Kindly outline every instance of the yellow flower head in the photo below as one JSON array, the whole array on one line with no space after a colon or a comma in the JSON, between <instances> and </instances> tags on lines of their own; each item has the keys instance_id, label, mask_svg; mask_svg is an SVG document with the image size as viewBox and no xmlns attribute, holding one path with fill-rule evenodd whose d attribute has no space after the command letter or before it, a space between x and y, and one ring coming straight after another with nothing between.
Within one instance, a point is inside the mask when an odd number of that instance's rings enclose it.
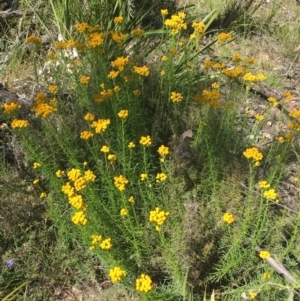
<instances>
[{"instance_id":1,"label":"yellow flower head","mask_svg":"<svg viewBox=\"0 0 300 301\"><path fill-rule=\"evenodd\" d=\"M129 142L128 147L129 148L134 148L135 147L135 143L133 142Z\"/></svg>"},{"instance_id":2,"label":"yellow flower head","mask_svg":"<svg viewBox=\"0 0 300 301\"><path fill-rule=\"evenodd\" d=\"M40 37L34 36L30 36L26 38L25 42L28 43L40 44L42 43L42 39Z\"/></svg>"},{"instance_id":3,"label":"yellow flower head","mask_svg":"<svg viewBox=\"0 0 300 301\"><path fill-rule=\"evenodd\" d=\"M182 29L187 29L187 25L184 21L186 14L182 12L180 12L176 15L172 15L170 19L165 20L164 24L166 27L171 29L171 35L175 35L179 33Z\"/></svg>"},{"instance_id":4,"label":"yellow flower head","mask_svg":"<svg viewBox=\"0 0 300 301\"><path fill-rule=\"evenodd\" d=\"M223 216L223 221L229 224L233 223L234 222L234 218L232 214L228 213L225 213Z\"/></svg>"},{"instance_id":5,"label":"yellow flower head","mask_svg":"<svg viewBox=\"0 0 300 301\"><path fill-rule=\"evenodd\" d=\"M263 276L261 276L265 279L267 279L271 278L271 274L268 272L263 273Z\"/></svg>"},{"instance_id":6,"label":"yellow flower head","mask_svg":"<svg viewBox=\"0 0 300 301\"><path fill-rule=\"evenodd\" d=\"M79 80L81 84L87 85L88 84L90 80L90 76L88 76L82 75Z\"/></svg>"},{"instance_id":7,"label":"yellow flower head","mask_svg":"<svg viewBox=\"0 0 300 301\"><path fill-rule=\"evenodd\" d=\"M18 103L14 101L13 101L9 103L4 103L3 107L4 111L5 114L9 114L18 109L21 108L21 105Z\"/></svg>"},{"instance_id":8,"label":"yellow flower head","mask_svg":"<svg viewBox=\"0 0 300 301\"><path fill-rule=\"evenodd\" d=\"M92 137L93 137L93 133L89 131L84 131L80 133L80 138L86 140L87 140Z\"/></svg>"},{"instance_id":9,"label":"yellow flower head","mask_svg":"<svg viewBox=\"0 0 300 301\"><path fill-rule=\"evenodd\" d=\"M148 177L148 175L144 173L140 175L141 181L145 181Z\"/></svg>"},{"instance_id":10,"label":"yellow flower head","mask_svg":"<svg viewBox=\"0 0 300 301\"><path fill-rule=\"evenodd\" d=\"M22 128L27 127L29 126L29 122L26 120L17 119L13 119L13 121L11 123L11 127L14 128Z\"/></svg>"},{"instance_id":11,"label":"yellow flower head","mask_svg":"<svg viewBox=\"0 0 300 301\"><path fill-rule=\"evenodd\" d=\"M98 119L97 121L93 121L91 125L91 127L95 129L95 132L99 134L100 133L104 132L107 128L110 123L110 119Z\"/></svg>"},{"instance_id":12,"label":"yellow flower head","mask_svg":"<svg viewBox=\"0 0 300 301\"><path fill-rule=\"evenodd\" d=\"M124 208L123 207L120 211L120 215L123 217L127 215L128 215L128 209Z\"/></svg>"},{"instance_id":13,"label":"yellow flower head","mask_svg":"<svg viewBox=\"0 0 300 301\"><path fill-rule=\"evenodd\" d=\"M37 162L34 162L33 164L33 168L36 169L42 166L41 165L41 164Z\"/></svg>"},{"instance_id":14,"label":"yellow flower head","mask_svg":"<svg viewBox=\"0 0 300 301\"><path fill-rule=\"evenodd\" d=\"M111 248L112 247L111 238L106 238L108 239L103 240L101 244L100 243L100 248L104 250L107 250Z\"/></svg>"},{"instance_id":15,"label":"yellow flower head","mask_svg":"<svg viewBox=\"0 0 300 301\"><path fill-rule=\"evenodd\" d=\"M275 190L273 189L269 189L263 192L264 197L268 198L266 199L276 200L278 196Z\"/></svg>"},{"instance_id":16,"label":"yellow flower head","mask_svg":"<svg viewBox=\"0 0 300 301\"><path fill-rule=\"evenodd\" d=\"M84 116L84 120L88 121L92 121L96 118L95 117L92 113L88 113Z\"/></svg>"},{"instance_id":17,"label":"yellow flower head","mask_svg":"<svg viewBox=\"0 0 300 301\"><path fill-rule=\"evenodd\" d=\"M260 251L259 256L259 257L263 259L267 259L271 257L270 253L267 251Z\"/></svg>"},{"instance_id":18,"label":"yellow flower head","mask_svg":"<svg viewBox=\"0 0 300 301\"><path fill-rule=\"evenodd\" d=\"M56 85L49 85L48 87L48 91L52 94L56 94L58 90L58 86Z\"/></svg>"},{"instance_id":19,"label":"yellow flower head","mask_svg":"<svg viewBox=\"0 0 300 301\"><path fill-rule=\"evenodd\" d=\"M263 180L259 182L258 185L260 189L266 189L270 188L270 185L267 181Z\"/></svg>"},{"instance_id":20,"label":"yellow flower head","mask_svg":"<svg viewBox=\"0 0 300 301\"><path fill-rule=\"evenodd\" d=\"M249 292L249 297L252 299L256 298L257 294L256 292L252 291Z\"/></svg>"},{"instance_id":21,"label":"yellow flower head","mask_svg":"<svg viewBox=\"0 0 300 301\"><path fill-rule=\"evenodd\" d=\"M125 187L129 182L124 176L120 175L115 177L114 178L114 183L115 187L121 191L124 191L125 189Z\"/></svg>"},{"instance_id":22,"label":"yellow flower head","mask_svg":"<svg viewBox=\"0 0 300 301\"><path fill-rule=\"evenodd\" d=\"M168 10L166 9L161 9L161 13L163 17L164 16L168 15Z\"/></svg>"},{"instance_id":23,"label":"yellow flower head","mask_svg":"<svg viewBox=\"0 0 300 301\"><path fill-rule=\"evenodd\" d=\"M115 162L117 159L116 155L112 154L109 154L108 157L107 157L111 164Z\"/></svg>"},{"instance_id":24,"label":"yellow flower head","mask_svg":"<svg viewBox=\"0 0 300 301\"><path fill-rule=\"evenodd\" d=\"M117 16L119 17L115 17L114 20L115 23L122 23L123 21L123 17L121 16Z\"/></svg>"},{"instance_id":25,"label":"yellow flower head","mask_svg":"<svg viewBox=\"0 0 300 301\"><path fill-rule=\"evenodd\" d=\"M56 174L56 177L61 178L65 173L65 172L61 170L57 170L55 174Z\"/></svg>"},{"instance_id":26,"label":"yellow flower head","mask_svg":"<svg viewBox=\"0 0 300 301\"><path fill-rule=\"evenodd\" d=\"M147 275L146 274L142 274L137 280L136 278L136 290L147 293L149 291L153 288L152 282L151 278Z\"/></svg>"},{"instance_id":27,"label":"yellow flower head","mask_svg":"<svg viewBox=\"0 0 300 301\"><path fill-rule=\"evenodd\" d=\"M178 93L173 91L172 93L171 91L171 95L170 98L173 103L176 102L181 102L183 99L183 97L181 93Z\"/></svg>"},{"instance_id":28,"label":"yellow flower head","mask_svg":"<svg viewBox=\"0 0 300 301\"><path fill-rule=\"evenodd\" d=\"M101 146L103 147L99 150L104 153L109 153L110 149L108 146L104 145L105 146Z\"/></svg>"},{"instance_id":29,"label":"yellow flower head","mask_svg":"<svg viewBox=\"0 0 300 301\"><path fill-rule=\"evenodd\" d=\"M129 62L129 58L127 57L118 57L117 59L111 62L111 66L114 68L116 68L120 71L123 71L125 67L128 63Z\"/></svg>"},{"instance_id":30,"label":"yellow flower head","mask_svg":"<svg viewBox=\"0 0 300 301\"><path fill-rule=\"evenodd\" d=\"M119 267L115 267L112 269L110 269L109 274L110 277L112 282L114 283L119 282L122 278L126 276L126 272Z\"/></svg>"},{"instance_id":31,"label":"yellow flower head","mask_svg":"<svg viewBox=\"0 0 300 301\"><path fill-rule=\"evenodd\" d=\"M40 194L40 198L44 198L48 195L44 192L43 192Z\"/></svg>"},{"instance_id":32,"label":"yellow flower head","mask_svg":"<svg viewBox=\"0 0 300 301\"><path fill-rule=\"evenodd\" d=\"M141 76L145 76L145 77L149 75L150 72L148 67L147 66L137 67L139 66L134 66L133 69L133 73L139 74Z\"/></svg>"},{"instance_id":33,"label":"yellow flower head","mask_svg":"<svg viewBox=\"0 0 300 301\"><path fill-rule=\"evenodd\" d=\"M231 41L232 39L232 38L231 34L223 32L219 34L217 40L218 38L218 43L222 43Z\"/></svg>"},{"instance_id":34,"label":"yellow flower head","mask_svg":"<svg viewBox=\"0 0 300 301\"><path fill-rule=\"evenodd\" d=\"M96 175L90 170L86 170L84 174L84 178L87 182L91 181L94 182L96 178Z\"/></svg>"},{"instance_id":35,"label":"yellow flower head","mask_svg":"<svg viewBox=\"0 0 300 301\"><path fill-rule=\"evenodd\" d=\"M87 219L84 213L84 211L80 210L82 211L78 211L73 215L72 220L72 222L77 225L85 225L87 223Z\"/></svg>"},{"instance_id":36,"label":"yellow flower head","mask_svg":"<svg viewBox=\"0 0 300 301\"><path fill-rule=\"evenodd\" d=\"M120 117L122 119L126 119L128 116L128 110L120 110L118 113L118 117Z\"/></svg>"},{"instance_id":37,"label":"yellow flower head","mask_svg":"<svg viewBox=\"0 0 300 301\"><path fill-rule=\"evenodd\" d=\"M33 184L38 184L39 183L39 179L35 179L33 182Z\"/></svg>"},{"instance_id":38,"label":"yellow flower head","mask_svg":"<svg viewBox=\"0 0 300 301\"><path fill-rule=\"evenodd\" d=\"M167 179L167 175L163 173L158 173L156 176L156 182L159 183L160 183L166 180Z\"/></svg>"},{"instance_id":39,"label":"yellow flower head","mask_svg":"<svg viewBox=\"0 0 300 301\"><path fill-rule=\"evenodd\" d=\"M169 217L169 212L161 210L160 209L159 207L156 207L155 210L150 211L149 221L151 222L155 222L157 225L161 225L166 221L167 217L168 215Z\"/></svg>"},{"instance_id":40,"label":"yellow flower head","mask_svg":"<svg viewBox=\"0 0 300 301\"><path fill-rule=\"evenodd\" d=\"M152 143L150 136L149 135L147 136L142 136L140 139L140 144L144 146L150 146Z\"/></svg>"},{"instance_id":41,"label":"yellow flower head","mask_svg":"<svg viewBox=\"0 0 300 301\"><path fill-rule=\"evenodd\" d=\"M81 22L83 23L78 23L75 25L75 29L76 28L78 32L83 33L87 28L88 30L88 24L85 22Z\"/></svg>"}]
</instances>

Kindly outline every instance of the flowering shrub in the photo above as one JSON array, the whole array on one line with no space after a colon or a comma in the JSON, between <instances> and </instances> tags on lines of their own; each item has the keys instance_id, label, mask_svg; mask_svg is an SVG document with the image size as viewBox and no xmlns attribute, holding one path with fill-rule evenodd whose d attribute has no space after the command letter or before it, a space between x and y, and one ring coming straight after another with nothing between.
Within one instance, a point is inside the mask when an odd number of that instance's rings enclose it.
<instances>
[{"instance_id":1,"label":"flowering shrub","mask_svg":"<svg viewBox=\"0 0 300 301\"><path fill-rule=\"evenodd\" d=\"M254 146L246 149L249 144L245 137L251 137L237 113L251 86L267 78L264 74L252 71L256 59L236 53L226 58L205 58L210 54L204 50L213 45L220 47L233 40L233 33L206 34L212 20L206 17L203 21L190 18L187 12L178 11L174 14L166 8L161 10L163 28L153 33L139 24L129 23L126 15L110 15L104 6L96 18L91 14L89 23L83 21L72 26L75 30L74 37L57 42L49 56L54 68L51 72L51 83L47 85L48 93L36 92L31 110L34 116L30 121L17 118L20 106L16 101L3 105L3 112L12 128L22 141L33 164L34 179L30 182L37 190L42 183L48 189L39 190L39 196L46 199L57 224L67 221L77 230L73 232L85 246L103 265L112 282L119 282L136 291L145 300L173 300L186 299L189 283L202 293L205 284L213 279L226 284L233 274L239 276L234 287L239 287L238 298L242 286L247 298L255 298L261 291L248 286L257 285L257 281L250 282L248 268L261 277L261 266L257 270L252 248L257 244L274 244L276 228L276 212L268 209L277 205L280 192L274 179L281 174L280 167L273 162L282 158L300 127L300 110L290 110L288 130L273 140L270 149L252 141ZM147 39L155 35L160 34L155 64L146 56ZM255 113L253 130L258 132L269 115ZM246 176L240 159L243 155L250 163L250 177ZM269 106L279 107L279 99L269 97ZM271 258L269 251L263 251L258 255L263 259ZM25 42L39 44L38 37L29 37ZM237 92L235 83L242 83L243 95ZM288 102L293 96L285 92L282 102ZM71 91L69 100L60 91ZM243 192L238 183L248 185ZM263 178L269 171L268 181Z\"/></svg>"}]
</instances>

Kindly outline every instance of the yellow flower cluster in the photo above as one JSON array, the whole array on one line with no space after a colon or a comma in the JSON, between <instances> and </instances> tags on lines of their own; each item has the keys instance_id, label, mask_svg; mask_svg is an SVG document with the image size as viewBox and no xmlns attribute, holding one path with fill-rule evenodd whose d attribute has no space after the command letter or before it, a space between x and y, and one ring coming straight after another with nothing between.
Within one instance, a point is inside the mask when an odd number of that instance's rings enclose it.
<instances>
[{"instance_id":1,"label":"yellow flower cluster","mask_svg":"<svg viewBox=\"0 0 300 301\"><path fill-rule=\"evenodd\" d=\"M238 62L242 61L243 58L241 54L240 53L236 53L236 54L232 56L232 62Z\"/></svg>"},{"instance_id":2,"label":"yellow flower cluster","mask_svg":"<svg viewBox=\"0 0 300 301\"><path fill-rule=\"evenodd\" d=\"M104 40L104 35L105 37L104 33L94 32L95 33L91 33L88 35L88 39L87 42L90 47L94 48L98 46L101 46L103 44Z\"/></svg>"},{"instance_id":3,"label":"yellow flower cluster","mask_svg":"<svg viewBox=\"0 0 300 301\"><path fill-rule=\"evenodd\" d=\"M114 93L112 89L105 89L105 87L103 83L101 86L102 90L103 89L100 93L93 96L93 98L95 101L96 102L101 102L105 100L106 99L110 98L113 94Z\"/></svg>"},{"instance_id":4,"label":"yellow flower cluster","mask_svg":"<svg viewBox=\"0 0 300 301\"><path fill-rule=\"evenodd\" d=\"M82 75L79 80L81 84L87 85L88 84L90 80L90 76L88 76Z\"/></svg>"},{"instance_id":5,"label":"yellow flower cluster","mask_svg":"<svg viewBox=\"0 0 300 301\"><path fill-rule=\"evenodd\" d=\"M148 177L148 175L144 173L143 172L140 176L141 181L145 181Z\"/></svg>"},{"instance_id":6,"label":"yellow flower cluster","mask_svg":"<svg viewBox=\"0 0 300 301\"><path fill-rule=\"evenodd\" d=\"M40 44L42 43L42 39L40 37L34 36L30 36L26 38L25 42L28 43Z\"/></svg>"},{"instance_id":7,"label":"yellow flower cluster","mask_svg":"<svg viewBox=\"0 0 300 301\"><path fill-rule=\"evenodd\" d=\"M131 32L131 35L136 36L140 36L144 34L144 31L142 29L138 28L137 29L133 29Z\"/></svg>"},{"instance_id":8,"label":"yellow flower cluster","mask_svg":"<svg viewBox=\"0 0 300 301\"><path fill-rule=\"evenodd\" d=\"M92 121L96 118L95 117L92 113L88 113L84 116L84 120L88 121Z\"/></svg>"},{"instance_id":9,"label":"yellow flower cluster","mask_svg":"<svg viewBox=\"0 0 300 301\"><path fill-rule=\"evenodd\" d=\"M244 74L245 72L244 68L240 67L241 66L237 66L232 69L224 68L222 71L222 73L228 77L232 78L236 78Z\"/></svg>"},{"instance_id":10,"label":"yellow flower cluster","mask_svg":"<svg viewBox=\"0 0 300 301\"><path fill-rule=\"evenodd\" d=\"M111 248L112 247L111 238L104 239L101 243L102 237L101 235L92 235L91 238L92 238L92 242L90 248L89 248L92 252L95 248L95 245L99 245L100 248L104 250L107 250Z\"/></svg>"},{"instance_id":11,"label":"yellow flower cluster","mask_svg":"<svg viewBox=\"0 0 300 301\"><path fill-rule=\"evenodd\" d=\"M265 116L264 118L264 115L260 114L256 114L255 117L256 121L259 122L263 120L264 120Z\"/></svg>"},{"instance_id":12,"label":"yellow flower cluster","mask_svg":"<svg viewBox=\"0 0 300 301\"><path fill-rule=\"evenodd\" d=\"M149 221L155 223L156 225L156 231L161 231L160 225L161 226L162 226L166 220L170 213L166 211L160 210L160 208L158 207L156 207L155 210L150 211Z\"/></svg>"},{"instance_id":13,"label":"yellow flower cluster","mask_svg":"<svg viewBox=\"0 0 300 301\"><path fill-rule=\"evenodd\" d=\"M114 183L115 187L121 191L124 191L125 189L126 184L130 183L129 182L124 176L120 175L115 177L114 178Z\"/></svg>"},{"instance_id":14,"label":"yellow flower cluster","mask_svg":"<svg viewBox=\"0 0 300 301\"><path fill-rule=\"evenodd\" d=\"M115 42L119 43L123 42L126 38L127 37L126 34L123 34L119 32L113 31L108 32L111 34L112 38Z\"/></svg>"},{"instance_id":15,"label":"yellow flower cluster","mask_svg":"<svg viewBox=\"0 0 300 301\"><path fill-rule=\"evenodd\" d=\"M111 238L108 238L104 240L100 243L100 248L104 250L108 250L108 249L112 248Z\"/></svg>"},{"instance_id":16,"label":"yellow flower cluster","mask_svg":"<svg viewBox=\"0 0 300 301\"><path fill-rule=\"evenodd\" d=\"M259 257L263 259L267 259L271 257L270 253L269 252L265 250L266 251L260 251L259 256Z\"/></svg>"},{"instance_id":17,"label":"yellow flower cluster","mask_svg":"<svg viewBox=\"0 0 300 301\"><path fill-rule=\"evenodd\" d=\"M101 146L103 147L99 150L104 153L109 153L110 149L108 146L104 145L105 146Z\"/></svg>"},{"instance_id":18,"label":"yellow flower cluster","mask_svg":"<svg viewBox=\"0 0 300 301\"><path fill-rule=\"evenodd\" d=\"M117 23L122 23L124 18L122 16L118 16L114 18L114 22Z\"/></svg>"},{"instance_id":19,"label":"yellow flower cluster","mask_svg":"<svg viewBox=\"0 0 300 301\"><path fill-rule=\"evenodd\" d=\"M161 157L160 160L162 162L164 162L165 158L165 156L169 155L169 148L163 145L161 145L158 149L158 153L159 153Z\"/></svg>"},{"instance_id":20,"label":"yellow flower cluster","mask_svg":"<svg viewBox=\"0 0 300 301\"><path fill-rule=\"evenodd\" d=\"M298 109L294 109L290 111L289 116L295 119L300 122L300 110Z\"/></svg>"},{"instance_id":21,"label":"yellow flower cluster","mask_svg":"<svg viewBox=\"0 0 300 301\"><path fill-rule=\"evenodd\" d=\"M122 119L126 119L128 116L128 110L120 110L118 113L118 117Z\"/></svg>"},{"instance_id":22,"label":"yellow flower cluster","mask_svg":"<svg viewBox=\"0 0 300 301\"><path fill-rule=\"evenodd\" d=\"M278 197L278 195L275 189L270 188L270 184L267 181L263 180L258 183L258 187L263 190L264 190L263 193L264 197L270 200L272 200L276 202L277 203L279 202Z\"/></svg>"},{"instance_id":23,"label":"yellow flower cluster","mask_svg":"<svg viewBox=\"0 0 300 301\"><path fill-rule=\"evenodd\" d=\"M32 112L35 112L37 116L41 116L44 118L53 113L57 111L56 106L56 102L47 103L47 95L39 92L39 93L35 96L33 105L31 109Z\"/></svg>"},{"instance_id":24,"label":"yellow flower cluster","mask_svg":"<svg viewBox=\"0 0 300 301\"><path fill-rule=\"evenodd\" d=\"M22 107L21 106L19 103L18 103L14 101L13 101L9 103L4 103L3 108L5 110L3 110L5 114L10 114L14 111Z\"/></svg>"},{"instance_id":25,"label":"yellow flower cluster","mask_svg":"<svg viewBox=\"0 0 300 301\"><path fill-rule=\"evenodd\" d=\"M177 102L181 102L183 99L183 97L181 93L178 93L173 91L172 93L171 91L171 95L170 98L173 103Z\"/></svg>"},{"instance_id":26,"label":"yellow flower cluster","mask_svg":"<svg viewBox=\"0 0 300 301\"><path fill-rule=\"evenodd\" d=\"M145 274L141 274L141 276L137 279L136 280L136 290L140 291L141 292L146 292L146 293L152 289L153 287L151 278L147 275Z\"/></svg>"},{"instance_id":27,"label":"yellow flower cluster","mask_svg":"<svg viewBox=\"0 0 300 301\"><path fill-rule=\"evenodd\" d=\"M219 34L217 38L218 42L218 43L222 43L231 41L232 39L232 38L231 34L223 32Z\"/></svg>"},{"instance_id":28,"label":"yellow flower cluster","mask_svg":"<svg viewBox=\"0 0 300 301\"><path fill-rule=\"evenodd\" d=\"M48 88L48 90L50 93L55 95L56 94L58 90L58 86L56 85L49 85Z\"/></svg>"},{"instance_id":29,"label":"yellow flower cluster","mask_svg":"<svg viewBox=\"0 0 300 301\"><path fill-rule=\"evenodd\" d=\"M257 295L257 293L253 291L251 291L249 292L249 296L251 299L255 299Z\"/></svg>"},{"instance_id":30,"label":"yellow flower cluster","mask_svg":"<svg viewBox=\"0 0 300 301\"><path fill-rule=\"evenodd\" d=\"M266 189L270 188L270 184L265 180L263 180L259 182L258 185L260 189Z\"/></svg>"},{"instance_id":31,"label":"yellow flower cluster","mask_svg":"<svg viewBox=\"0 0 300 301\"><path fill-rule=\"evenodd\" d=\"M228 213L225 213L223 216L223 221L229 224L233 223L234 222L234 218L232 214Z\"/></svg>"},{"instance_id":32,"label":"yellow flower cluster","mask_svg":"<svg viewBox=\"0 0 300 301\"><path fill-rule=\"evenodd\" d=\"M124 56L120 57L119 57L115 60L111 62L111 66L114 68L116 68L120 71L123 71L125 67L128 63L129 62L129 58L127 57L122 57Z\"/></svg>"},{"instance_id":33,"label":"yellow flower cluster","mask_svg":"<svg viewBox=\"0 0 300 301\"><path fill-rule=\"evenodd\" d=\"M118 71L110 71L108 75L108 78L114 79L118 76L120 72Z\"/></svg>"},{"instance_id":34,"label":"yellow flower cluster","mask_svg":"<svg viewBox=\"0 0 300 301\"><path fill-rule=\"evenodd\" d=\"M11 123L11 127L14 128L23 128L29 126L29 122L27 120L17 119L13 119L13 121Z\"/></svg>"},{"instance_id":35,"label":"yellow flower cluster","mask_svg":"<svg viewBox=\"0 0 300 301\"><path fill-rule=\"evenodd\" d=\"M84 213L84 211L80 210L82 211L78 211L73 215L72 220L72 222L77 225L85 225L87 223L87 219Z\"/></svg>"},{"instance_id":36,"label":"yellow flower cluster","mask_svg":"<svg viewBox=\"0 0 300 301\"><path fill-rule=\"evenodd\" d=\"M81 22L83 23L79 23L75 25L75 29L76 28L78 32L83 33L87 30L89 26L86 22Z\"/></svg>"},{"instance_id":37,"label":"yellow flower cluster","mask_svg":"<svg viewBox=\"0 0 300 301\"><path fill-rule=\"evenodd\" d=\"M160 183L166 180L167 179L167 175L164 173L158 173L156 176L156 182L159 183Z\"/></svg>"},{"instance_id":38,"label":"yellow flower cluster","mask_svg":"<svg viewBox=\"0 0 300 301\"><path fill-rule=\"evenodd\" d=\"M244 151L243 154L247 159L253 159L255 162L255 166L259 166L260 164L260 162L263 158L263 154L260 152L259 151L257 147L251 147L253 148L249 148Z\"/></svg>"},{"instance_id":39,"label":"yellow flower cluster","mask_svg":"<svg viewBox=\"0 0 300 301\"><path fill-rule=\"evenodd\" d=\"M254 73L249 72L245 74L243 78L244 81L247 82L255 83L266 79L266 76L261 73L259 73L256 75L252 74Z\"/></svg>"},{"instance_id":40,"label":"yellow flower cluster","mask_svg":"<svg viewBox=\"0 0 300 301\"><path fill-rule=\"evenodd\" d=\"M118 282L123 278L121 277L125 277L126 276L126 272L119 267L115 267L112 269L110 269L109 274L110 278L113 283Z\"/></svg>"},{"instance_id":41,"label":"yellow flower cluster","mask_svg":"<svg viewBox=\"0 0 300 301\"><path fill-rule=\"evenodd\" d=\"M40 198L44 198L48 195L44 192L43 192L40 194Z\"/></svg>"},{"instance_id":42,"label":"yellow flower cluster","mask_svg":"<svg viewBox=\"0 0 300 301\"><path fill-rule=\"evenodd\" d=\"M110 119L98 119L97 121L93 121L91 125L91 127L95 129L95 131L97 134L102 133L105 131L110 123Z\"/></svg>"},{"instance_id":43,"label":"yellow flower cluster","mask_svg":"<svg viewBox=\"0 0 300 301\"><path fill-rule=\"evenodd\" d=\"M139 67L138 66L134 66L133 68L133 72L142 76L149 76L149 74L150 72L148 67L147 66L143 66Z\"/></svg>"},{"instance_id":44,"label":"yellow flower cluster","mask_svg":"<svg viewBox=\"0 0 300 301\"><path fill-rule=\"evenodd\" d=\"M117 159L116 155L112 154L109 154L107 157L111 164L115 162Z\"/></svg>"},{"instance_id":45,"label":"yellow flower cluster","mask_svg":"<svg viewBox=\"0 0 300 301\"><path fill-rule=\"evenodd\" d=\"M274 107L276 107L280 104L279 103L275 97L269 97L268 100Z\"/></svg>"},{"instance_id":46,"label":"yellow flower cluster","mask_svg":"<svg viewBox=\"0 0 300 301\"><path fill-rule=\"evenodd\" d=\"M205 24L202 22L194 22L193 21L192 26L194 29L194 34L197 33L200 35L203 35L205 31Z\"/></svg>"},{"instance_id":47,"label":"yellow flower cluster","mask_svg":"<svg viewBox=\"0 0 300 301\"><path fill-rule=\"evenodd\" d=\"M217 90L205 90L207 89L203 90L201 94L197 94L194 96L194 100L198 102L207 103L209 102L210 105L217 107L221 104L220 103L219 101L221 97L221 93Z\"/></svg>"},{"instance_id":48,"label":"yellow flower cluster","mask_svg":"<svg viewBox=\"0 0 300 301\"><path fill-rule=\"evenodd\" d=\"M263 277L262 275L263 279L270 279L271 278L271 274L268 272L263 273Z\"/></svg>"},{"instance_id":49,"label":"yellow flower cluster","mask_svg":"<svg viewBox=\"0 0 300 301\"><path fill-rule=\"evenodd\" d=\"M33 164L33 168L36 169L42 166L41 165L41 164L37 162L34 162Z\"/></svg>"},{"instance_id":50,"label":"yellow flower cluster","mask_svg":"<svg viewBox=\"0 0 300 301\"><path fill-rule=\"evenodd\" d=\"M93 133L89 131L82 131L80 134L80 138L86 140L92 137L93 137Z\"/></svg>"},{"instance_id":51,"label":"yellow flower cluster","mask_svg":"<svg viewBox=\"0 0 300 301\"><path fill-rule=\"evenodd\" d=\"M75 224L81 224L83 225L87 222L83 223L82 221L86 220L85 216L83 212L87 207L84 203L83 199L81 195L77 194L77 192L86 188L86 183L91 181L94 182L96 178L95 174L90 170L85 171L83 176L80 169L72 168L67 174L68 179L73 182L73 187L70 182L68 182L62 186L62 192L68 196L68 200L71 206L83 213L82 214L77 212L73 217L72 220ZM56 177L60 177L65 173L60 170L56 171Z\"/></svg>"},{"instance_id":52,"label":"yellow flower cluster","mask_svg":"<svg viewBox=\"0 0 300 301\"><path fill-rule=\"evenodd\" d=\"M180 30L185 29L187 28L187 24L184 21L186 14L182 12L180 12L176 15L172 15L170 19L166 19L164 23L166 27L171 29L171 35L175 35L179 33Z\"/></svg>"},{"instance_id":53,"label":"yellow flower cluster","mask_svg":"<svg viewBox=\"0 0 300 301\"><path fill-rule=\"evenodd\" d=\"M146 146L150 146L152 143L151 138L148 134L148 136L143 136L141 137L139 142L140 142L141 145Z\"/></svg>"},{"instance_id":54,"label":"yellow flower cluster","mask_svg":"<svg viewBox=\"0 0 300 301\"><path fill-rule=\"evenodd\" d=\"M264 197L268 198L266 199L276 200L278 196L275 190L276 189L269 189L263 192Z\"/></svg>"},{"instance_id":55,"label":"yellow flower cluster","mask_svg":"<svg viewBox=\"0 0 300 301\"><path fill-rule=\"evenodd\" d=\"M164 16L168 15L168 10L166 9L161 9L161 13L163 17Z\"/></svg>"},{"instance_id":56,"label":"yellow flower cluster","mask_svg":"<svg viewBox=\"0 0 300 301\"><path fill-rule=\"evenodd\" d=\"M123 207L120 211L120 215L123 217L127 215L128 215L128 209L124 208Z\"/></svg>"}]
</instances>

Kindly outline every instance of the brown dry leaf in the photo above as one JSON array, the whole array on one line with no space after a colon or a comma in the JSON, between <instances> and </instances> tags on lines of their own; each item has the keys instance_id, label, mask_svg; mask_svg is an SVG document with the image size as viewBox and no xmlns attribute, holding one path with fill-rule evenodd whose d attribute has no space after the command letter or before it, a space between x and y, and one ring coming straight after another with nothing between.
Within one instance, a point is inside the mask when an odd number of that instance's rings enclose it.
<instances>
[{"instance_id":1,"label":"brown dry leaf","mask_svg":"<svg viewBox=\"0 0 300 301\"><path fill-rule=\"evenodd\" d=\"M294 52L300 51L300 43L298 46L294 48Z\"/></svg>"}]
</instances>

